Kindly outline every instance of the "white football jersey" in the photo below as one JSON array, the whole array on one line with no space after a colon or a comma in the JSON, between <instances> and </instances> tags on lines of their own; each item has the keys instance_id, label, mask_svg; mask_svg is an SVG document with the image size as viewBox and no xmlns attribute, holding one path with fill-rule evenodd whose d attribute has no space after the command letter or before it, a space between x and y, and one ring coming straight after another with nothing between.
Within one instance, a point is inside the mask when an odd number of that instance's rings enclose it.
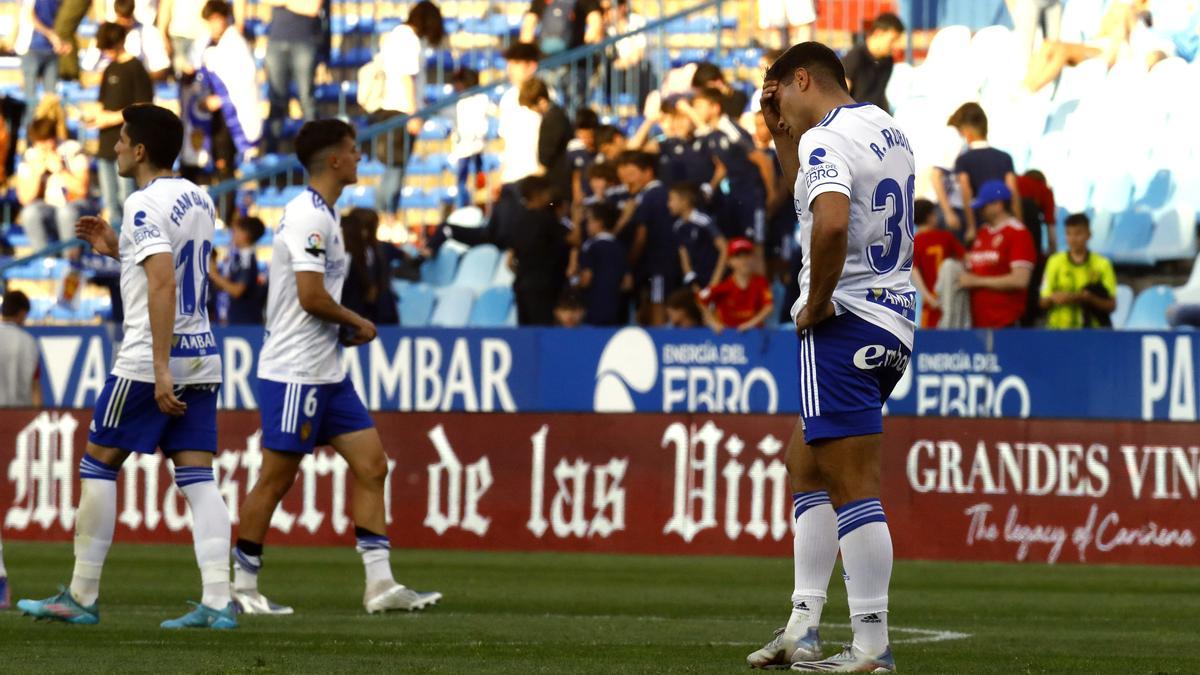
<instances>
[{"instance_id":1,"label":"white football jersey","mask_svg":"<svg viewBox=\"0 0 1200 675\"><path fill-rule=\"evenodd\" d=\"M915 175L914 157L907 138L890 115L872 104L862 103L835 108L825 119L802 136L799 146L800 169L794 189L795 206L800 224L800 237L803 253L803 268L799 275L800 295L791 312L794 319L807 302L810 287L812 219L811 204L816 197L827 192L840 192L851 199L846 260L832 299L839 314L848 311L891 332L912 348L915 316L915 288L910 284L915 232L913 210Z\"/></svg>"},{"instance_id":2,"label":"white football jersey","mask_svg":"<svg viewBox=\"0 0 1200 675\"><path fill-rule=\"evenodd\" d=\"M340 217L317 192L309 188L288 203L274 237L266 314L266 332L257 372L259 378L283 383L320 384L340 382L345 376L340 360L339 326L311 316L299 303L295 272L317 272L323 274L324 287L334 301L340 302L348 261L340 226Z\"/></svg>"},{"instance_id":3,"label":"white football jersey","mask_svg":"<svg viewBox=\"0 0 1200 675\"><path fill-rule=\"evenodd\" d=\"M205 190L180 177L157 178L144 188L132 194L124 203L124 222L119 233L119 253L121 265L120 288L125 313L123 341L114 363L113 374L134 381L154 383L152 338L148 308L148 282L142 264L147 257L161 253L172 255L176 285L176 309L171 347L170 368L175 385L221 383L221 364L218 346L211 331L207 310L209 258L212 250L216 210Z\"/></svg>"}]
</instances>

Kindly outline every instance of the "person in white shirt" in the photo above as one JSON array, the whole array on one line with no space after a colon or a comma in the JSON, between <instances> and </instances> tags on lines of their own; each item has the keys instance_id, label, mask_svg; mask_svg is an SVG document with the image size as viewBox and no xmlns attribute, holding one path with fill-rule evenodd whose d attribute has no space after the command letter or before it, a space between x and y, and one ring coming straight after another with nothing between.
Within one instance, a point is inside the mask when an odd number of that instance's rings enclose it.
<instances>
[{"instance_id":1,"label":"person in white shirt","mask_svg":"<svg viewBox=\"0 0 1200 675\"><path fill-rule=\"evenodd\" d=\"M238 161L256 153L263 134L264 121L261 108L254 57L245 39L233 26L233 8L226 0L208 0L204 7L202 14L210 29L209 43L202 48L198 78L205 95L200 105L212 115L210 136L212 154L218 177L230 178Z\"/></svg>"},{"instance_id":2,"label":"person in white shirt","mask_svg":"<svg viewBox=\"0 0 1200 675\"><path fill-rule=\"evenodd\" d=\"M505 53L507 75L511 85L501 97L498 106L498 134L504 142L500 163L500 180L503 186L513 185L518 181L539 171L537 152L541 117L537 111L520 105L519 94L523 84L533 78L537 70L540 52L533 43L513 43ZM495 193L499 196L501 186L497 186Z\"/></svg>"},{"instance_id":3,"label":"person in white shirt","mask_svg":"<svg viewBox=\"0 0 1200 675\"><path fill-rule=\"evenodd\" d=\"M215 226L215 207L203 189L171 172L183 142L183 124L173 112L150 104L136 104L123 110L125 122L116 148L119 174L135 179L138 189L126 202L125 211L134 217L118 234L107 222L95 217L81 218L75 233L98 253L121 261L121 297L125 307L124 338L110 374L96 402L86 452L80 464L81 490L75 528L75 571L69 588L43 601L21 600L17 607L35 617L77 624L99 623L98 600L101 571L113 538L116 516L118 470L131 453L149 454L160 448L173 462L175 482L190 504L195 550L203 587L202 603L181 618L163 622L162 628L237 628L236 612L230 598L229 567L230 517L213 477L212 464L217 447L216 417L217 395L221 381L221 359L205 308L208 285L206 272Z\"/></svg>"},{"instance_id":4,"label":"person in white shirt","mask_svg":"<svg viewBox=\"0 0 1200 675\"><path fill-rule=\"evenodd\" d=\"M289 202L274 236L266 317L266 334L258 366L263 458L258 480L241 506L235 560L234 595L244 613L290 614L293 610L270 602L257 590L264 542L273 513L294 482L301 461L318 445L331 445L348 463L355 482L352 515L366 574L364 605L368 612L421 609L440 600L441 593L419 593L395 582L389 563L390 542L386 534L385 487L388 465L380 437L341 360L341 345L356 346L371 342L377 335L376 325L340 304L349 258L335 205L344 189L356 182L360 154L354 128L338 119L323 119L306 123L295 137L296 156L309 175L308 189Z\"/></svg>"},{"instance_id":5,"label":"person in white shirt","mask_svg":"<svg viewBox=\"0 0 1200 675\"><path fill-rule=\"evenodd\" d=\"M0 308L0 363L10 364L0 371L0 407L25 407L40 408L43 403L40 382L41 367L38 347L35 338L22 328L31 308L28 297L22 291L10 291L5 293ZM7 599L0 596L0 603ZM0 571L0 579L5 575ZM4 567L0 561L0 570Z\"/></svg>"},{"instance_id":6,"label":"person in white shirt","mask_svg":"<svg viewBox=\"0 0 1200 675\"><path fill-rule=\"evenodd\" d=\"M171 61L162 34L152 26L148 27L135 19L135 0L114 0L113 9L115 16L113 23L121 26L126 30L124 42L124 52L141 61L154 80L161 80L165 78L171 66ZM84 71L99 74L108 65L109 61L98 47L92 46L81 56L81 66Z\"/></svg>"},{"instance_id":7,"label":"person in white shirt","mask_svg":"<svg viewBox=\"0 0 1200 675\"><path fill-rule=\"evenodd\" d=\"M471 205L471 186L468 180L474 171L476 188L485 187L486 175L483 171L483 153L485 149L489 127L488 116L491 104L485 93L478 93L461 98L456 104L455 123L449 160L457 168L457 206L461 208ZM457 94L477 88L479 84L479 73L469 68L460 68L451 75L451 81Z\"/></svg>"},{"instance_id":8,"label":"person in white shirt","mask_svg":"<svg viewBox=\"0 0 1200 675\"><path fill-rule=\"evenodd\" d=\"M71 239L73 227L83 200L87 198L90 182L88 160L77 141L58 141L55 119L37 117L30 126L28 137L30 145L23 155L16 174L16 188L18 200L23 206L20 219L31 246L37 251L48 244L48 232L52 227L59 242Z\"/></svg>"}]
</instances>

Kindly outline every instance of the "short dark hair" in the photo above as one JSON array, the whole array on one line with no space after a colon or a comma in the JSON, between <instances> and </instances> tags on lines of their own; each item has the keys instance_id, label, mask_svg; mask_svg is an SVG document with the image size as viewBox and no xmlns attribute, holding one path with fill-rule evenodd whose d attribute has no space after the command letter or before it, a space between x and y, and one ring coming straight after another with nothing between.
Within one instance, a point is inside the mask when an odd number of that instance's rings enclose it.
<instances>
[{"instance_id":1,"label":"short dark hair","mask_svg":"<svg viewBox=\"0 0 1200 675\"><path fill-rule=\"evenodd\" d=\"M930 216L935 212L936 206L932 201L925 199L916 199L914 203L913 210L914 221L918 227L927 221Z\"/></svg>"},{"instance_id":2,"label":"short dark hair","mask_svg":"<svg viewBox=\"0 0 1200 675\"><path fill-rule=\"evenodd\" d=\"M508 61L539 61L541 57L541 51L535 43L521 42L511 44L502 56Z\"/></svg>"},{"instance_id":3,"label":"short dark hair","mask_svg":"<svg viewBox=\"0 0 1200 675\"><path fill-rule=\"evenodd\" d=\"M480 81L479 72L473 69L464 67L460 67L453 72L450 77L450 83L461 86L465 89L470 89L478 86Z\"/></svg>"},{"instance_id":4,"label":"short dark hair","mask_svg":"<svg viewBox=\"0 0 1200 675\"><path fill-rule=\"evenodd\" d=\"M597 129L600 125L599 117L595 110L588 108L582 108L577 113L575 119L575 126L576 130Z\"/></svg>"},{"instance_id":5,"label":"short dark hair","mask_svg":"<svg viewBox=\"0 0 1200 675\"><path fill-rule=\"evenodd\" d=\"M445 27L442 13L436 5L428 0L420 0L409 12L406 22L417 36L435 47L439 46L445 37Z\"/></svg>"},{"instance_id":6,"label":"short dark hair","mask_svg":"<svg viewBox=\"0 0 1200 675\"><path fill-rule=\"evenodd\" d=\"M294 145L297 158L307 171L311 174L315 165L315 161L322 152L337 145L347 138L356 139L357 137L354 127L338 119L328 118L306 122L301 128L294 140Z\"/></svg>"},{"instance_id":7,"label":"short dark hair","mask_svg":"<svg viewBox=\"0 0 1200 675\"><path fill-rule=\"evenodd\" d=\"M54 119L47 117L40 117L31 122L28 132L28 140L33 143L57 138L57 124Z\"/></svg>"},{"instance_id":8,"label":"short dark hair","mask_svg":"<svg viewBox=\"0 0 1200 675\"><path fill-rule=\"evenodd\" d=\"M1028 169L1023 175L1024 178L1028 178L1040 182L1044 184L1048 184L1047 178L1043 172L1037 169Z\"/></svg>"},{"instance_id":9,"label":"short dark hair","mask_svg":"<svg viewBox=\"0 0 1200 675\"><path fill-rule=\"evenodd\" d=\"M554 188L549 179L544 176L532 175L521 179L517 183L517 189L522 201L528 202L533 200L539 194L549 193L553 197Z\"/></svg>"},{"instance_id":10,"label":"short dark hair","mask_svg":"<svg viewBox=\"0 0 1200 675\"><path fill-rule=\"evenodd\" d=\"M96 35L96 48L102 51L123 48L127 33L125 27L115 23L109 22L105 22L98 27Z\"/></svg>"},{"instance_id":11,"label":"short dark hair","mask_svg":"<svg viewBox=\"0 0 1200 675\"><path fill-rule=\"evenodd\" d=\"M115 15L120 18L131 18L134 16L135 8L135 0L114 0L113 10Z\"/></svg>"},{"instance_id":12,"label":"short dark hair","mask_svg":"<svg viewBox=\"0 0 1200 675\"><path fill-rule=\"evenodd\" d=\"M26 294L18 290L13 290L4 293L0 310L0 315L7 318L12 318L23 312L28 313L31 309L30 301Z\"/></svg>"},{"instance_id":13,"label":"short dark hair","mask_svg":"<svg viewBox=\"0 0 1200 675\"><path fill-rule=\"evenodd\" d=\"M667 297L665 306L670 309L681 310L687 313L692 321L697 324L703 324L702 316L697 305L695 294L690 287L684 287L676 290Z\"/></svg>"},{"instance_id":14,"label":"short dark hair","mask_svg":"<svg viewBox=\"0 0 1200 675\"><path fill-rule=\"evenodd\" d=\"M233 10L231 4L225 0L207 0L201 11L201 18L207 20L215 15L219 15L230 21L233 19Z\"/></svg>"},{"instance_id":15,"label":"short dark hair","mask_svg":"<svg viewBox=\"0 0 1200 675\"><path fill-rule=\"evenodd\" d=\"M1090 230L1090 220L1086 213L1079 213L1070 214L1065 220L1064 227L1070 227L1079 226L1089 228Z\"/></svg>"},{"instance_id":16,"label":"short dark hair","mask_svg":"<svg viewBox=\"0 0 1200 675\"><path fill-rule=\"evenodd\" d=\"M682 181L671 184L669 192L676 195L681 198L685 199L689 205L694 207L700 201L700 190L694 183L687 181Z\"/></svg>"},{"instance_id":17,"label":"short dark hair","mask_svg":"<svg viewBox=\"0 0 1200 675\"><path fill-rule=\"evenodd\" d=\"M587 172L587 179L597 178L602 179L610 183L615 183L619 182L616 171L616 167L614 163L608 162L599 162L591 164Z\"/></svg>"},{"instance_id":18,"label":"short dark hair","mask_svg":"<svg viewBox=\"0 0 1200 675\"><path fill-rule=\"evenodd\" d=\"M595 143L598 148L611 143L618 137L624 138L627 135L620 129L613 125L604 124L596 127Z\"/></svg>"},{"instance_id":19,"label":"short dark hair","mask_svg":"<svg viewBox=\"0 0 1200 675\"><path fill-rule=\"evenodd\" d=\"M545 82L539 78L535 77L522 84L519 91L518 97L518 101L521 106L531 108L543 100L549 100L549 90Z\"/></svg>"},{"instance_id":20,"label":"short dark hair","mask_svg":"<svg viewBox=\"0 0 1200 675\"><path fill-rule=\"evenodd\" d=\"M726 98L724 93L718 89L710 87L705 87L696 93L696 98L706 100L711 102L718 106L723 106Z\"/></svg>"},{"instance_id":21,"label":"short dark hair","mask_svg":"<svg viewBox=\"0 0 1200 675\"><path fill-rule=\"evenodd\" d=\"M871 23L870 28L870 32L885 31L892 31L900 33L904 32L905 28L904 24L896 14L890 12L880 13Z\"/></svg>"},{"instance_id":22,"label":"short dark hair","mask_svg":"<svg viewBox=\"0 0 1200 675\"><path fill-rule=\"evenodd\" d=\"M563 290L560 294L556 304L556 309L566 309L577 310L586 308L582 295L578 290L568 287Z\"/></svg>"},{"instance_id":23,"label":"short dark hair","mask_svg":"<svg viewBox=\"0 0 1200 675\"><path fill-rule=\"evenodd\" d=\"M844 66L834 51L822 43L809 41L797 44L791 47L778 59L768 69L765 79L778 81L782 85L788 84L792 81L795 71L800 68L806 69L814 79L837 87L848 94Z\"/></svg>"},{"instance_id":24,"label":"short dark hair","mask_svg":"<svg viewBox=\"0 0 1200 675\"><path fill-rule=\"evenodd\" d=\"M626 165L633 165L643 170L655 171L657 167L657 159L655 155L644 151L636 150L626 150L619 155L616 161L618 167Z\"/></svg>"},{"instance_id":25,"label":"short dark hair","mask_svg":"<svg viewBox=\"0 0 1200 675\"><path fill-rule=\"evenodd\" d=\"M265 235L265 224L260 218L254 217L243 217L234 221L234 226L241 229L247 233L253 243L257 242Z\"/></svg>"},{"instance_id":26,"label":"short dark hair","mask_svg":"<svg viewBox=\"0 0 1200 675\"><path fill-rule=\"evenodd\" d=\"M947 124L961 130L963 127L971 128L977 131L985 138L988 133L988 121L986 113L977 102L968 102L961 105L948 119Z\"/></svg>"},{"instance_id":27,"label":"short dark hair","mask_svg":"<svg viewBox=\"0 0 1200 675\"><path fill-rule=\"evenodd\" d=\"M589 217L594 218L602 223L602 229L608 232L612 231L615 227L619 217L617 210L614 206L604 201L600 201L588 207L588 213Z\"/></svg>"},{"instance_id":28,"label":"short dark hair","mask_svg":"<svg viewBox=\"0 0 1200 675\"><path fill-rule=\"evenodd\" d=\"M725 77L719 66L710 62L701 62L696 64L696 67L691 84L692 87L697 89L711 86L713 82L726 82Z\"/></svg>"},{"instance_id":29,"label":"short dark hair","mask_svg":"<svg viewBox=\"0 0 1200 675\"><path fill-rule=\"evenodd\" d=\"M180 154L184 137L183 123L175 113L165 108L148 103L141 103L128 106L122 111L126 132L133 146L143 145L152 164L159 169L171 169Z\"/></svg>"}]
</instances>

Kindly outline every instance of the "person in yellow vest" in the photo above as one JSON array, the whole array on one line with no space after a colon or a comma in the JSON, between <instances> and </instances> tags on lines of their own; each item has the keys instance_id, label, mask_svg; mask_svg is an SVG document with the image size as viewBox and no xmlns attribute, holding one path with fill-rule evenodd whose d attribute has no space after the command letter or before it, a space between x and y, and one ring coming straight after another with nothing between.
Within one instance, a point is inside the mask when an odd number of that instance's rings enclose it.
<instances>
[{"instance_id":1,"label":"person in yellow vest","mask_svg":"<svg viewBox=\"0 0 1200 675\"><path fill-rule=\"evenodd\" d=\"M1091 234L1089 218L1079 212L1068 217L1065 222L1067 250L1056 253L1047 260L1040 293L1040 306L1046 313L1046 326L1051 329L1073 329L1111 327L1110 315L1116 307L1116 279L1111 262L1103 256L1087 249Z\"/></svg>"}]
</instances>

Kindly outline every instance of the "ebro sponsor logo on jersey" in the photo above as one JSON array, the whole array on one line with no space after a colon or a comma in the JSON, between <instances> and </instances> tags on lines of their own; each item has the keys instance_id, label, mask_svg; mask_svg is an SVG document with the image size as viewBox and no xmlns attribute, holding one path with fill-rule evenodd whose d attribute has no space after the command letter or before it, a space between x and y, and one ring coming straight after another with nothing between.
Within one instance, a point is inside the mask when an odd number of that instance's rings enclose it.
<instances>
[{"instance_id":1,"label":"ebro sponsor logo on jersey","mask_svg":"<svg viewBox=\"0 0 1200 675\"><path fill-rule=\"evenodd\" d=\"M626 412L649 411L655 404L647 400L658 391L662 412L712 412L716 413L777 412L779 398L778 385L770 371L760 366L750 367L753 361L746 352L746 345L741 343L718 343L714 341L656 343L651 334L641 328L631 327L617 332L607 343L598 362L593 403L595 412Z\"/></svg>"},{"instance_id":2,"label":"ebro sponsor logo on jersey","mask_svg":"<svg viewBox=\"0 0 1200 675\"><path fill-rule=\"evenodd\" d=\"M815 148L809 156L808 163L812 167L805 173L806 186L810 187L815 183L821 180L835 178L839 177L839 172L835 166L826 162L825 158L827 154L827 150L823 148Z\"/></svg>"},{"instance_id":3,"label":"ebro sponsor logo on jersey","mask_svg":"<svg viewBox=\"0 0 1200 675\"><path fill-rule=\"evenodd\" d=\"M137 211L134 215L133 224L134 226L133 237L135 245L141 243L148 238L161 238L161 231L155 226L146 227L147 212L143 211Z\"/></svg>"}]
</instances>

